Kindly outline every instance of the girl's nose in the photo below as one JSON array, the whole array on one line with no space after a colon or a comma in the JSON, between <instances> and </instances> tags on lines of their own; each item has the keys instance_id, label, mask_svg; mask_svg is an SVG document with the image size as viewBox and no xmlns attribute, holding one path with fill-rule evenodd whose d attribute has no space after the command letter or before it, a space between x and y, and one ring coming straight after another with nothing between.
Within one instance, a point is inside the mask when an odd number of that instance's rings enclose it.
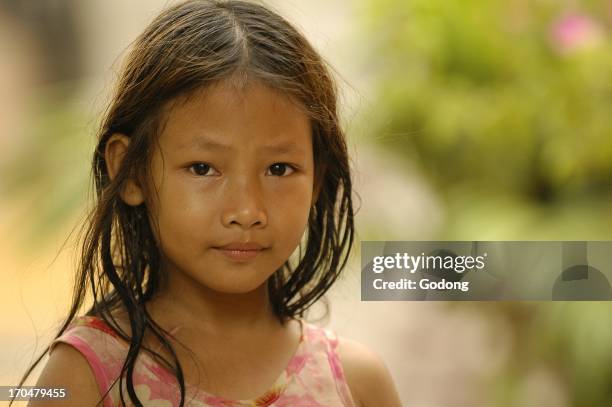
<instances>
[{"instance_id":1,"label":"girl's nose","mask_svg":"<svg viewBox=\"0 0 612 407\"><path fill-rule=\"evenodd\" d=\"M234 225L238 225L244 229L249 229L253 227L261 228L267 225L267 214L264 203L260 186L258 181L251 179L244 179L241 181L235 182L226 190L227 194L222 215L222 223L227 227Z\"/></svg>"}]
</instances>

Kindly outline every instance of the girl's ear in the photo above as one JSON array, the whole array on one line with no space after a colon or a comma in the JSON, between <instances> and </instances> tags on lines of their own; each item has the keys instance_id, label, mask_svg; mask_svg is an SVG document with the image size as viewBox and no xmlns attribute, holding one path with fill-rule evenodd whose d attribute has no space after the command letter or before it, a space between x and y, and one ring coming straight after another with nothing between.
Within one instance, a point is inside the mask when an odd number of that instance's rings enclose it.
<instances>
[{"instance_id":1,"label":"girl's ear","mask_svg":"<svg viewBox=\"0 0 612 407\"><path fill-rule=\"evenodd\" d=\"M114 179L118 172L130 141L128 137L119 133L114 133L109 139L106 144L105 153L105 159L109 176L111 180ZM125 182L121 189L120 194L121 199L127 204L133 206L138 206L144 202L144 195L142 189L136 179L128 178Z\"/></svg>"}]
</instances>

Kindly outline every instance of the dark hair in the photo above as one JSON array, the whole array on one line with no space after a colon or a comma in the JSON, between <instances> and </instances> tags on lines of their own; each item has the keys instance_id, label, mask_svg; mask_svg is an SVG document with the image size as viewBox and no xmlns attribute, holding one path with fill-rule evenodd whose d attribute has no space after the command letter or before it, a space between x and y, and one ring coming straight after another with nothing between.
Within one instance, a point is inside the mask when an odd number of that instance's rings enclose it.
<instances>
[{"instance_id":1,"label":"dark hair","mask_svg":"<svg viewBox=\"0 0 612 407\"><path fill-rule=\"evenodd\" d=\"M149 315L144 305L162 286L164 277L160 271L160 255L147 214L147 201L140 206L129 206L120 199L119 192L128 179L135 176L145 188L152 149L165 122L169 103L229 77L256 80L297 100L307 109L311 123L315 172L315 202L309 216L305 248L295 268L288 260L267 281L270 302L279 321L284 324L289 318L300 316L328 290L346 264L353 242L354 231L351 178L346 143L339 124L336 86L325 63L304 37L283 18L261 5L242 1L190 0L171 7L160 14L135 41L118 80L114 95L106 111L98 133L98 144L93 157L93 172L96 200L84 229L81 256L70 311L56 337L63 333L83 306L86 295L91 291L93 304L86 313L101 318L130 345L120 376L120 398L125 405L123 379L131 402L141 405L135 392L132 378L138 353L142 348L158 357L175 373L180 386L181 399L180 404L184 406L185 386L182 368L164 330ZM108 139L114 132L130 136L130 142L116 176L111 180L107 171L104 153ZM172 356L172 364L142 343L147 329ZM119 307L128 311L131 335L122 330L110 313ZM21 385L47 351L48 346L22 377Z\"/></svg>"}]
</instances>

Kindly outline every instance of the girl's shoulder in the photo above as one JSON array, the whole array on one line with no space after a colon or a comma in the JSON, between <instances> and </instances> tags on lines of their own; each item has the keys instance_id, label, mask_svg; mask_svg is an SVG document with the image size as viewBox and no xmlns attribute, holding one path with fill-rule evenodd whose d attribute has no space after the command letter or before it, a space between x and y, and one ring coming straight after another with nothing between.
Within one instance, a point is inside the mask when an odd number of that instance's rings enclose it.
<instances>
[{"instance_id":1,"label":"girl's shoulder","mask_svg":"<svg viewBox=\"0 0 612 407\"><path fill-rule=\"evenodd\" d=\"M401 406L397 392L388 370L381 358L367 347L355 341L339 336L335 330L318 326L301 319L303 337L298 351L286 369L288 374L299 376L299 380L294 380L290 383L297 383L310 389L319 389L321 400L327 400L328 405L337 405L359 407L378 406L382 405L392 407ZM337 404L330 400L338 400ZM292 390L290 385L288 390Z\"/></svg>"},{"instance_id":2,"label":"girl's shoulder","mask_svg":"<svg viewBox=\"0 0 612 407\"><path fill-rule=\"evenodd\" d=\"M109 355L116 355L119 342L114 344L108 340L114 337L114 332L90 317L77 317L58 338L53 341L49 347L48 354L48 360L41 372L36 385L37 387L62 388L68 393L68 398L62 401L62 405L69 406L97 405L106 391L112 375L113 363L108 363ZM104 407L113 405L114 401L108 397L104 398ZM46 401L41 401L41 407L47 405ZM108 353L102 350L108 348Z\"/></svg>"},{"instance_id":3,"label":"girl's shoulder","mask_svg":"<svg viewBox=\"0 0 612 407\"><path fill-rule=\"evenodd\" d=\"M401 402L396 387L389 371L381 357L375 352L366 346L356 341L342 337L338 337L338 353L344 370L346 381L350 389L355 405L359 407L376 406L382 405L393 407L401 407Z\"/></svg>"},{"instance_id":4,"label":"girl's shoulder","mask_svg":"<svg viewBox=\"0 0 612 407\"><path fill-rule=\"evenodd\" d=\"M92 316L81 316L74 319L65 331L51 343L49 353L52 358L54 350L59 344L68 345L72 352L77 351L89 367L90 373L96 383L100 395L104 395L104 407L118 405L119 395L119 380L129 349L129 344L124 340L102 319ZM155 362L152 357L146 354L140 354L136 362L133 375L136 392L146 400L150 394L142 394L144 390L159 388L162 392L169 388L158 384L173 382L172 378L168 371ZM154 396L161 399L174 397L174 394L158 394Z\"/></svg>"},{"instance_id":5,"label":"girl's shoulder","mask_svg":"<svg viewBox=\"0 0 612 407\"><path fill-rule=\"evenodd\" d=\"M122 340L116 332L112 329L102 320L96 317L90 316L81 316L75 318L63 333L51 343L49 350L50 355L56 346L61 343L69 345L77 350L86 359L95 375L98 382L110 387L112 379L120 372L125 358L128 347L126 342Z\"/></svg>"},{"instance_id":6,"label":"girl's shoulder","mask_svg":"<svg viewBox=\"0 0 612 407\"><path fill-rule=\"evenodd\" d=\"M120 340L116 333L100 320L97 318L89 316L81 316L75 318L61 335L52 342L49 349L49 355L58 344L62 343L70 345L75 348L89 360L89 356L102 356L103 352L106 360L112 354L117 354L120 348Z\"/></svg>"}]
</instances>

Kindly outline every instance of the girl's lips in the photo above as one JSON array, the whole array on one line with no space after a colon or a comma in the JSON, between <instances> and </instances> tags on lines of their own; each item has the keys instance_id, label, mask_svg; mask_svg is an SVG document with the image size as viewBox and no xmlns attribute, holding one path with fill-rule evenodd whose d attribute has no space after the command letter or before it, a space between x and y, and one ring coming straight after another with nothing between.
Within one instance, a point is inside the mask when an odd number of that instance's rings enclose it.
<instances>
[{"instance_id":1,"label":"girl's lips","mask_svg":"<svg viewBox=\"0 0 612 407\"><path fill-rule=\"evenodd\" d=\"M243 251L260 250L265 248L261 245L257 243L251 242L242 243L238 242L234 242L219 247L217 248L224 250L236 250Z\"/></svg>"},{"instance_id":2,"label":"girl's lips","mask_svg":"<svg viewBox=\"0 0 612 407\"><path fill-rule=\"evenodd\" d=\"M232 260L241 261L246 261L251 260L258 256L264 249L263 248L259 249L243 250L227 249L223 247L217 248L216 249L225 256Z\"/></svg>"}]
</instances>

